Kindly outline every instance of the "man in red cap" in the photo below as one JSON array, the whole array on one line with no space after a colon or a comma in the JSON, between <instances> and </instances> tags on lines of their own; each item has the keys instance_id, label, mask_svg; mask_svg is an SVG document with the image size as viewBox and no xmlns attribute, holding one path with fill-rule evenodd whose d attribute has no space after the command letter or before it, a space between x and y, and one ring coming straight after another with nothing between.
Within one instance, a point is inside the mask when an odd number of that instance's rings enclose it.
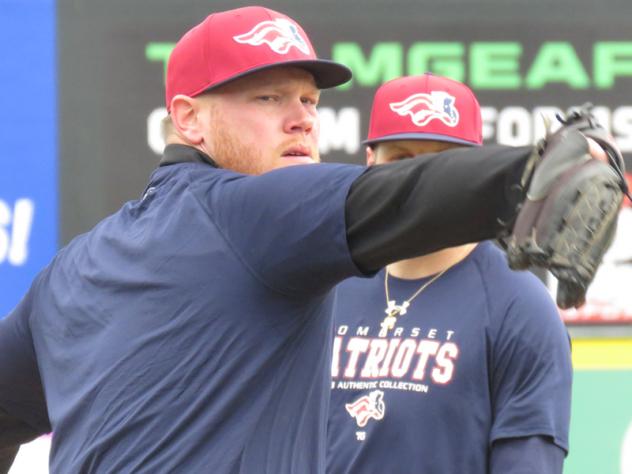
<instances>
[{"instance_id":1,"label":"man in red cap","mask_svg":"<svg viewBox=\"0 0 632 474\"><path fill-rule=\"evenodd\" d=\"M493 237L513 218L525 192L519 185L535 160L532 147L477 148L468 153L443 152L437 156L370 169L349 165L295 166L318 162L318 90L344 83L351 75L345 66L318 59L303 29L287 16L259 6L212 14L178 41L168 64L166 97L171 123L163 158L140 199L133 201L66 246L38 276L20 304L0 324L0 461L8 467L20 442L52 429L51 472L305 473L324 473L331 356L333 286L349 276L371 274L389 263L442 248ZM580 145L570 158L586 156L587 141L576 131L574 140Z\"/></svg>"},{"instance_id":2,"label":"man in red cap","mask_svg":"<svg viewBox=\"0 0 632 474\"><path fill-rule=\"evenodd\" d=\"M568 441L572 373L569 338L556 307L544 285L531 273L510 271L505 255L489 241L452 246L426 255L391 263L370 279L352 278L338 285L334 309L335 335L332 365L332 397L330 408L328 469L333 473L387 472L439 474L461 473L478 474L561 474ZM470 89L462 83L431 74L393 79L376 90L366 144L368 166L399 162L423 154L481 146L483 138L479 103Z\"/></svg>"}]
</instances>

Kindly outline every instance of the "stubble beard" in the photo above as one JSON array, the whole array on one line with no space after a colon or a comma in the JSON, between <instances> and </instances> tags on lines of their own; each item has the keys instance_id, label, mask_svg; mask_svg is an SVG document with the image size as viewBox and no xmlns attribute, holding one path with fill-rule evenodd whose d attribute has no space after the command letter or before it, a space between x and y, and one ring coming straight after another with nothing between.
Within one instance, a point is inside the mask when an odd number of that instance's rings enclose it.
<instances>
[{"instance_id":1,"label":"stubble beard","mask_svg":"<svg viewBox=\"0 0 632 474\"><path fill-rule=\"evenodd\" d=\"M214 117L212 123L216 124L211 128L211 138L213 146L212 150L206 150L213 160L222 168L232 170L239 173L253 175L259 175L277 168L284 167L282 158L277 159L266 157L265 152L261 147L249 145L245 144L240 135L238 127L231 126L224 121L214 109L213 112ZM311 151L313 158L316 163L320 162L319 150L316 146Z\"/></svg>"},{"instance_id":2,"label":"stubble beard","mask_svg":"<svg viewBox=\"0 0 632 474\"><path fill-rule=\"evenodd\" d=\"M214 122L217 126L213 127L211 135L213 145L212 158L218 163L220 167L244 174L256 175L261 174L267 171L264 160L264 156L261 149L255 146L248 146L240 139L238 130L232 127L228 127L221 119L217 118Z\"/></svg>"}]
</instances>

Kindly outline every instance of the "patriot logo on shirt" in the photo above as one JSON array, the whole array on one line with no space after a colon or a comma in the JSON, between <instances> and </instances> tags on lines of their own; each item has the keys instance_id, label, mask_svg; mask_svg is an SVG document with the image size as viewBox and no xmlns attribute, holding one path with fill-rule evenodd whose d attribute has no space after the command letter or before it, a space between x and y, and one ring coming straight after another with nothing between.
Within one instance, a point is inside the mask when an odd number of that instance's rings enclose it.
<instances>
[{"instance_id":1,"label":"patriot logo on shirt","mask_svg":"<svg viewBox=\"0 0 632 474\"><path fill-rule=\"evenodd\" d=\"M349 404L344 405L347 411L356 421L359 427L364 427L370 419L381 420L384 416L385 411L384 396L384 392L380 390L375 390L366 395L362 396L357 400Z\"/></svg>"},{"instance_id":2,"label":"patriot logo on shirt","mask_svg":"<svg viewBox=\"0 0 632 474\"><path fill-rule=\"evenodd\" d=\"M292 21L282 18L278 18L274 20L261 22L255 26L247 33L232 37L236 42L255 46L266 45L279 54L287 54L292 47L296 47L298 50L307 55L311 52L307 43L300 33L299 29Z\"/></svg>"},{"instance_id":3,"label":"patriot logo on shirt","mask_svg":"<svg viewBox=\"0 0 632 474\"><path fill-rule=\"evenodd\" d=\"M444 91L432 91L429 93L420 93L414 94L402 101L389 104L392 111L403 117L409 115L413 123L417 126L421 127L426 125L433 120L439 120L449 127L455 127L459 122L459 113L455 105L455 97Z\"/></svg>"}]
</instances>

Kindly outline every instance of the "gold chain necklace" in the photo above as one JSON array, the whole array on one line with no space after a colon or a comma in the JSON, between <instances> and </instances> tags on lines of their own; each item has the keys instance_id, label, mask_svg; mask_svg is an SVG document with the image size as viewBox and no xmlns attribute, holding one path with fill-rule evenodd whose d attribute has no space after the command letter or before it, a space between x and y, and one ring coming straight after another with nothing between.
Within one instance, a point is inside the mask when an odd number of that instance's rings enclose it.
<instances>
[{"instance_id":1,"label":"gold chain necklace","mask_svg":"<svg viewBox=\"0 0 632 474\"><path fill-rule=\"evenodd\" d=\"M430 285L444 274L451 267L447 267L422 285L406 300L400 305L396 305L396 300L391 300L389 294L388 281L389 273L387 268L385 268L385 275L384 282L386 302L387 306L385 310L386 316L380 325L381 327L379 337L386 337L389 330L394 329L398 316L402 316L406 314L411 302Z\"/></svg>"}]
</instances>

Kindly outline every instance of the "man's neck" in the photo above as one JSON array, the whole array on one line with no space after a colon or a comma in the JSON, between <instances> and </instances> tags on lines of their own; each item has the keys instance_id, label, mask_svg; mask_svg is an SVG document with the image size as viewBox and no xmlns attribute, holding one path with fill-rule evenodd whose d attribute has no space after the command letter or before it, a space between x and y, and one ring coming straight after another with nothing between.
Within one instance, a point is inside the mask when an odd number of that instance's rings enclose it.
<instances>
[{"instance_id":1,"label":"man's neck","mask_svg":"<svg viewBox=\"0 0 632 474\"><path fill-rule=\"evenodd\" d=\"M386 266L389 274L398 278L407 279L417 279L433 275L458 263L464 259L473 251L477 244L473 243L455 247L448 248L430 254L415 258L396 262Z\"/></svg>"}]
</instances>

